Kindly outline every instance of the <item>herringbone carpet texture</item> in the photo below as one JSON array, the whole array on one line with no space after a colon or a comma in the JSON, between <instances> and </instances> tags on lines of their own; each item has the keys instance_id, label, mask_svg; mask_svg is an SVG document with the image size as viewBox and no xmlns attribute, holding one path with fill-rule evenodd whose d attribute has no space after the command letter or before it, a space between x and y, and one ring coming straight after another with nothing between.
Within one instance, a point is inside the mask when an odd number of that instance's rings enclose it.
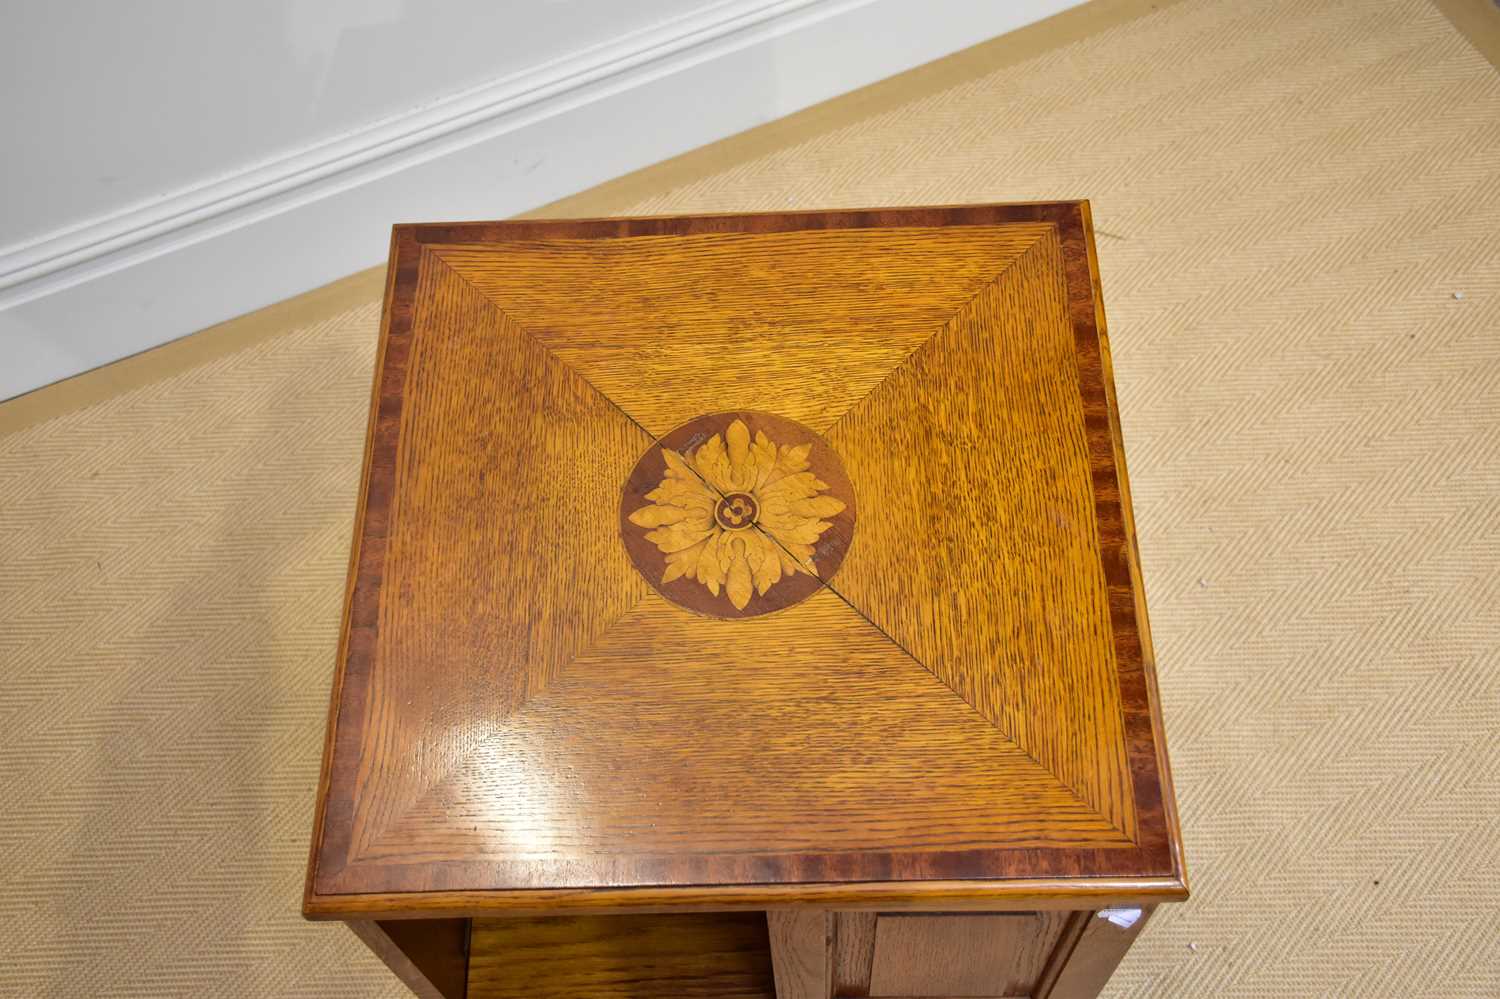
<instances>
[{"instance_id":1,"label":"herringbone carpet texture","mask_svg":"<svg viewBox=\"0 0 1500 999\"><path fill-rule=\"evenodd\" d=\"M877 108L616 209L654 212L1092 197L1167 720L1195 895L1155 919L1112 983L1111 996L1500 996L1500 108L1500 78L1426 0L1171 4L1021 61L1004 61L903 104ZM162 995L398 996L400 988L342 927L304 924L297 913L359 465L378 309L374 302L0 439L0 993L17 996Z\"/></svg>"}]
</instances>

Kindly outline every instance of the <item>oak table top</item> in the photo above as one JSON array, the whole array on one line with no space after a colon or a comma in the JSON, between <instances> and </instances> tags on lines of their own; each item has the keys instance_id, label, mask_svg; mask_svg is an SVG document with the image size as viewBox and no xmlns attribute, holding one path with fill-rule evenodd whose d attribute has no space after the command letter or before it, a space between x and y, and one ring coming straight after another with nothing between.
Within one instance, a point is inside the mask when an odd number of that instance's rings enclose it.
<instances>
[{"instance_id":1,"label":"oak table top","mask_svg":"<svg viewBox=\"0 0 1500 999\"><path fill-rule=\"evenodd\" d=\"M1071 908L1184 898L1184 872L1160 720L1087 202L912 209L397 226L393 239L365 465L303 911L324 918L760 908L788 905L940 909Z\"/></svg>"}]
</instances>

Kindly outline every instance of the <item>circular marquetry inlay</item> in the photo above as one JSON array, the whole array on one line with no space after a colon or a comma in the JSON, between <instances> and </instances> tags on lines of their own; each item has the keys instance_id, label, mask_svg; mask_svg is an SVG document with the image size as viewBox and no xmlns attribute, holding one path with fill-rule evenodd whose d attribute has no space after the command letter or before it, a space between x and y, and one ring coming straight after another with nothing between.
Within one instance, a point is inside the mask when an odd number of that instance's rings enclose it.
<instances>
[{"instance_id":1,"label":"circular marquetry inlay","mask_svg":"<svg viewBox=\"0 0 1500 999\"><path fill-rule=\"evenodd\" d=\"M855 507L853 491L839 458L827 441L797 421L765 413L749 411L704 414L664 436L641 458L626 483L621 508L621 535L632 561L656 590L677 604L709 615L736 618L768 613L806 599L836 572L853 538Z\"/></svg>"}]
</instances>

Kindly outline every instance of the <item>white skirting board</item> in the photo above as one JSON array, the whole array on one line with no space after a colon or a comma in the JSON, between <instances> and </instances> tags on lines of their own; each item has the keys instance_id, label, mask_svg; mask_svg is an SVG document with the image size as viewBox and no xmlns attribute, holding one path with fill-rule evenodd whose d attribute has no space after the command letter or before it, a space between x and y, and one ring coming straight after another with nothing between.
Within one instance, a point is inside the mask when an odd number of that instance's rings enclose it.
<instances>
[{"instance_id":1,"label":"white skirting board","mask_svg":"<svg viewBox=\"0 0 1500 999\"><path fill-rule=\"evenodd\" d=\"M0 399L12 397L292 296L384 261L393 222L508 217L888 77L1073 7L1080 0L749 0L715 5L708 13L475 89L241 173L24 244L0 247Z\"/></svg>"}]
</instances>

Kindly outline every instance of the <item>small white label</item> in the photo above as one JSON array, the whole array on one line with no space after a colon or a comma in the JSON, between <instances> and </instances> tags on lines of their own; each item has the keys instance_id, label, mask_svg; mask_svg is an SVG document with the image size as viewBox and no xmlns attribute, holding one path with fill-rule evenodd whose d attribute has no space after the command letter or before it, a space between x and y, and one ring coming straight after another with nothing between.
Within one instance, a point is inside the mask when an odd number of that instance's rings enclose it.
<instances>
[{"instance_id":1,"label":"small white label","mask_svg":"<svg viewBox=\"0 0 1500 999\"><path fill-rule=\"evenodd\" d=\"M1130 929L1141 917L1143 912L1142 908L1107 908L1098 911L1097 915L1102 918L1123 929Z\"/></svg>"}]
</instances>

